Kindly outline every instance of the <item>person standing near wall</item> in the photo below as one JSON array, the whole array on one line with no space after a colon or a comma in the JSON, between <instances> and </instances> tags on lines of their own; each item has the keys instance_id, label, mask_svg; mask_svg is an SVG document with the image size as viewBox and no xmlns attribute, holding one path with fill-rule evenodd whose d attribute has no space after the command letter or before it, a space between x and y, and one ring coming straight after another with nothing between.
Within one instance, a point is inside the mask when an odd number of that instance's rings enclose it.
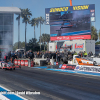
<instances>
[{"instance_id":1,"label":"person standing near wall","mask_svg":"<svg viewBox=\"0 0 100 100\"><path fill-rule=\"evenodd\" d=\"M57 62L60 62L60 54L58 50L57 55Z\"/></svg>"},{"instance_id":2,"label":"person standing near wall","mask_svg":"<svg viewBox=\"0 0 100 100\"><path fill-rule=\"evenodd\" d=\"M11 58L11 51L9 51L8 54L8 60L12 59Z\"/></svg>"},{"instance_id":3,"label":"person standing near wall","mask_svg":"<svg viewBox=\"0 0 100 100\"><path fill-rule=\"evenodd\" d=\"M4 56L4 60L7 64L7 53L6 52Z\"/></svg>"},{"instance_id":4,"label":"person standing near wall","mask_svg":"<svg viewBox=\"0 0 100 100\"><path fill-rule=\"evenodd\" d=\"M76 51L74 51L74 55L77 55Z\"/></svg>"},{"instance_id":5,"label":"person standing near wall","mask_svg":"<svg viewBox=\"0 0 100 100\"><path fill-rule=\"evenodd\" d=\"M18 58L21 58L21 51L19 49L17 54Z\"/></svg>"},{"instance_id":6,"label":"person standing near wall","mask_svg":"<svg viewBox=\"0 0 100 100\"><path fill-rule=\"evenodd\" d=\"M88 52L84 51L84 57L87 57L87 53Z\"/></svg>"},{"instance_id":7,"label":"person standing near wall","mask_svg":"<svg viewBox=\"0 0 100 100\"><path fill-rule=\"evenodd\" d=\"M33 50L30 50L28 56L31 61L33 61L34 55L35 54L31 51Z\"/></svg>"},{"instance_id":8,"label":"person standing near wall","mask_svg":"<svg viewBox=\"0 0 100 100\"><path fill-rule=\"evenodd\" d=\"M2 54L0 50L0 60L2 60Z\"/></svg>"}]
</instances>

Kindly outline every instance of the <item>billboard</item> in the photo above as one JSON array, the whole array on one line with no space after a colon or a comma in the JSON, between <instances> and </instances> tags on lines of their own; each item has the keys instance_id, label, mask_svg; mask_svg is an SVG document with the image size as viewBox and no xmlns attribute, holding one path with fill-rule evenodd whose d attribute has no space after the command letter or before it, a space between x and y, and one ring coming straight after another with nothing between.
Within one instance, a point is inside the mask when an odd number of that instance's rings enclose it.
<instances>
[{"instance_id":1,"label":"billboard","mask_svg":"<svg viewBox=\"0 0 100 100\"><path fill-rule=\"evenodd\" d=\"M75 6L64 7L50 8L46 8L45 11L46 24L49 25L50 25L50 34L51 38L50 36L51 41L60 40L66 40L83 39L91 39L91 21L95 21L95 5L93 4L89 5L87 5Z\"/></svg>"}]
</instances>

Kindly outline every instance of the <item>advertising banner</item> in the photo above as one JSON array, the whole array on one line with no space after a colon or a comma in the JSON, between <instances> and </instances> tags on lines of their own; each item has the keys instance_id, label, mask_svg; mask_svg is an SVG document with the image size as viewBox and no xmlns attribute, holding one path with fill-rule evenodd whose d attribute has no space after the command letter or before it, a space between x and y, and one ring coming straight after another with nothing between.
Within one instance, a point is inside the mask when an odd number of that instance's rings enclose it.
<instances>
[{"instance_id":1,"label":"advertising banner","mask_svg":"<svg viewBox=\"0 0 100 100\"><path fill-rule=\"evenodd\" d=\"M54 65L58 65L58 62L54 62Z\"/></svg>"},{"instance_id":2,"label":"advertising banner","mask_svg":"<svg viewBox=\"0 0 100 100\"><path fill-rule=\"evenodd\" d=\"M26 59L21 60L15 59L14 62L15 65L25 66L28 66L29 64L29 60L24 60ZM33 67L34 66L34 62L30 62L31 66ZM18 67L19 67L20 66L18 66Z\"/></svg>"},{"instance_id":3,"label":"advertising banner","mask_svg":"<svg viewBox=\"0 0 100 100\"><path fill-rule=\"evenodd\" d=\"M72 40L85 39L91 39L91 35L78 35L76 36L62 36L54 37L50 37L51 42L52 41L63 40Z\"/></svg>"},{"instance_id":4,"label":"advertising banner","mask_svg":"<svg viewBox=\"0 0 100 100\"><path fill-rule=\"evenodd\" d=\"M18 61L18 65L22 64L21 63L19 59Z\"/></svg>"},{"instance_id":5,"label":"advertising banner","mask_svg":"<svg viewBox=\"0 0 100 100\"><path fill-rule=\"evenodd\" d=\"M25 66L28 66L28 60L25 60Z\"/></svg>"},{"instance_id":6,"label":"advertising banner","mask_svg":"<svg viewBox=\"0 0 100 100\"><path fill-rule=\"evenodd\" d=\"M25 66L25 60L21 60L21 66Z\"/></svg>"},{"instance_id":7,"label":"advertising banner","mask_svg":"<svg viewBox=\"0 0 100 100\"><path fill-rule=\"evenodd\" d=\"M62 69L74 70L76 66L77 65L70 65L64 64L61 66L61 70Z\"/></svg>"},{"instance_id":8,"label":"advertising banner","mask_svg":"<svg viewBox=\"0 0 100 100\"><path fill-rule=\"evenodd\" d=\"M65 46L71 46L71 50L73 51L77 51L75 52L80 51L85 51L85 47L86 45L85 40L76 40L72 41L65 41L63 45L63 46L67 47ZM89 41L89 40L88 39L88 41Z\"/></svg>"},{"instance_id":9,"label":"advertising banner","mask_svg":"<svg viewBox=\"0 0 100 100\"><path fill-rule=\"evenodd\" d=\"M62 40L67 40L84 39L91 39L91 21L95 21L95 5L93 4L89 4L91 5L84 5L76 6L60 7L50 8L46 8L45 11L46 24L49 25L50 25L50 36L51 41Z\"/></svg>"},{"instance_id":10,"label":"advertising banner","mask_svg":"<svg viewBox=\"0 0 100 100\"><path fill-rule=\"evenodd\" d=\"M19 64L18 63L17 59L15 59L14 62L15 65Z\"/></svg>"},{"instance_id":11,"label":"advertising banner","mask_svg":"<svg viewBox=\"0 0 100 100\"><path fill-rule=\"evenodd\" d=\"M97 66L89 66L77 65L75 69L74 70L80 71L93 72L100 73L100 67L99 66L95 67Z\"/></svg>"}]
</instances>

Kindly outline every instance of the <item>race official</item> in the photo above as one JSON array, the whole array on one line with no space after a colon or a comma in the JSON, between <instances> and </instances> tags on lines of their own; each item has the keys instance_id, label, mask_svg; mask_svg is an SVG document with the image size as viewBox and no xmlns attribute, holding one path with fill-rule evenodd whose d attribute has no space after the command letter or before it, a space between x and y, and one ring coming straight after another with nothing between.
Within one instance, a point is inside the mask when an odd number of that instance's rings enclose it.
<instances>
[{"instance_id":1,"label":"race official","mask_svg":"<svg viewBox=\"0 0 100 100\"><path fill-rule=\"evenodd\" d=\"M57 58L57 62L60 62L60 55L59 50L56 54Z\"/></svg>"},{"instance_id":2,"label":"race official","mask_svg":"<svg viewBox=\"0 0 100 100\"><path fill-rule=\"evenodd\" d=\"M11 51L9 51L8 54L8 60L12 59L11 58Z\"/></svg>"},{"instance_id":3,"label":"race official","mask_svg":"<svg viewBox=\"0 0 100 100\"><path fill-rule=\"evenodd\" d=\"M21 58L21 54L20 50L18 50L17 55L18 58Z\"/></svg>"},{"instance_id":4,"label":"race official","mask_svg":"<svg viewBox=\"0 0 100 100\"><path fill-rule=\"evenodd\" d=\"M31 49L28 54L29 59L32 61L33 61L34 55L34 54Z\"/></svg>"}]
</instances>

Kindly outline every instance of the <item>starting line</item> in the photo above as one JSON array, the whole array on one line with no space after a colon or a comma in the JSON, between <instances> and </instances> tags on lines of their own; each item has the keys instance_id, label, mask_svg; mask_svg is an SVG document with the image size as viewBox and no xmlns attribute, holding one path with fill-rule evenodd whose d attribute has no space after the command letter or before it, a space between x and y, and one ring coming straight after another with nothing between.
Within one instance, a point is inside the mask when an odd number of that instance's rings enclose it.
<instances>
[{"instance_id":1,"label":"starting line","mask_svg":"<svg viewBox=\"0 0 100 100\"><path fill-rule=\"evenodd\" d=\"M11 91L9 90L4 87L0 85L0 100L28 100L16 94L7 94L8 91Z\"/></svg>"}]
</instances>

